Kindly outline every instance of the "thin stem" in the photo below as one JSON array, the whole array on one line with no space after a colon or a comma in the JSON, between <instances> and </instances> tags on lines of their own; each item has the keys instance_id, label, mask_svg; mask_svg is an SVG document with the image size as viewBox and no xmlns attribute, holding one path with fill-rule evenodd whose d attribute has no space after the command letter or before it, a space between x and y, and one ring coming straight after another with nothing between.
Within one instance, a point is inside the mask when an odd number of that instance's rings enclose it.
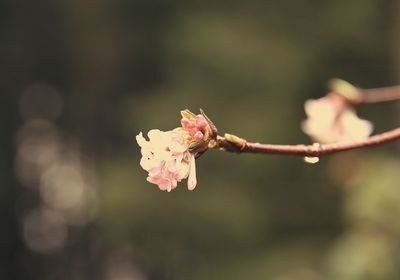
<instances>
[{"instance_id":1,"label":"thin stem","mask_svg":"<svg viewBox=\"0 0 400 280\"><path fill-rule=\"evenodd\" d=\"M368 89L359 88L344 80L338 79L333 79L328 82L329 93L336 94L343 97L350 103L354 105L385 102L396 101L400 100L400 86L395 86L378 88Z\"/></svg>"},{"instance_id":2,"label":"thin stem","mask_svg":"<svg viewBox=\"0 0 400 280\"><path fill-rule=\"evenodd\" d=\"M389 102L392 101L400 100L400 86L394 86L392 87L388 87L369 89L358 89L361 94L361 98L360 103L366 104L371 103Z\"/></svg>"},{"instance_id":3,"label":"thin stem","mask_svg":"<svg viewBox=\"0 0 400 280\"><path fill-rule=\"evenodd\" d=\"M376 146L393 141L400 140L400 127L395 129L369 137L366 140L348 143L326 144L302 145L278 145L268 144L252 143L238 137L230 135L226 135L225 137L218 136L215 147L229 152L246 153L269 154L295 155L309 157L319 157L335 153L351 150Z\"/></svg>"}]
</instances>

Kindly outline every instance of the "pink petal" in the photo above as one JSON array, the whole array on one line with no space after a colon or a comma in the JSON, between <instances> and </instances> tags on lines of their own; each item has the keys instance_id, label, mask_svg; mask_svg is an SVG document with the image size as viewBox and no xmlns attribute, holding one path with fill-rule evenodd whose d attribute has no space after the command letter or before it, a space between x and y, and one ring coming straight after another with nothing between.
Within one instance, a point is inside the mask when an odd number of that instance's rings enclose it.
<instances>
[{"instance_id":1,"label":"pink petal","mask_svg":"<svg viewBox=\"0 0 400 280\"><path fill-rule=\"evenodd\" d=\"M194 136L193 135L195 141L198 142L202 140L204 136L202 132L201 131L197 131Z\"/></svg>"},{"instance_id":2,"label":"pink petal","mask_svg":"<svg viewBox=\"0 0 400 280\"><path fill-rule=\"evenodd\" d=\"M206 128L207 124L207 123L203 116L201 115L197 115L195 118L195 123L196 127L200 130L204 130Z\"/></svg>"},{"instance_id":3,"label":"pink petal","mask_svg":"<svg viewBox=\"0 0 400 280\"><path fill-rule=\"evenodd\" d=\"M193 126L193 125L189 120L185 119L181 119L181 124L184 129L188 130L194 127Z\"/></svg>"}]
</instances>

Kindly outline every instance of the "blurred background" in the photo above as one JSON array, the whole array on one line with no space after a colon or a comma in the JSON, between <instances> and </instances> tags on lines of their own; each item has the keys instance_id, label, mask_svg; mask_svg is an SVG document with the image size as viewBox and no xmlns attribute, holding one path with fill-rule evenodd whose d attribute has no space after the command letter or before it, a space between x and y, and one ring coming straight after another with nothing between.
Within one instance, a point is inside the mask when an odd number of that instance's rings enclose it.
<instances>
[{"instance_id":1,"label":"blurred background","mask_svg":"<svg viewBox=\"0 0 400 280\"><path fill-rule=\"evenodd\" d=\"M156 186L146 182L146 172L139 167L140 151L134 139L135 135L153 128L169 130L179 125L179 110L186 108L195 111L202 107L222 132L230 132L254 141L285 144L311 143L299 128L304 117L303 105L305 100L326 94L326 81L336 76L365 88L395 85L400 82L400 0L278 1L78 0L62 1L40 0L0 0L0 6L0 115L0 279L98 279L102 280L229 279L315 280L320 279L400 279L400 202L399 143L329 156L314 165L305 164L298 157L241 155L210 151L197 161L198 186L190 193L183 182L171 193L160 192ZM360 116L374 122L376 134L399 125L399 104L378 104L360 107Z\"/></svg>"}]
</instances>

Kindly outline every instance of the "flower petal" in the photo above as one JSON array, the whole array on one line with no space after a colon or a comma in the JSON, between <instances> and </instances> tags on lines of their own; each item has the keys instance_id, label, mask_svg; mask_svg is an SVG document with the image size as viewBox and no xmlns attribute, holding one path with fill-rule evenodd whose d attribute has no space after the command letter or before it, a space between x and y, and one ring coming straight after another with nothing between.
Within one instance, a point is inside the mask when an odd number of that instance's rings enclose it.
<instances>
[{"instance_id":1,"label":"flower petal","mask_svg":"<svg viewBox=\"0 0 400 280\"><path fill-rule=\"evenodd\" d=\"M143 147L149 144L143 136L143 133L141 132L136 136L136 140L139 146L142 147Z\"/></svg>"},{"instance_id":2,"label":"flower petal","mask_svg":"<svg viewBox=\"0 0 400 280\"><path fill-rule=\"evenodd\" d=\"M365 139L371 134L373 126L369 121L363 120L358 117L353 109L347 104L333 96L326 96L316 100L307 100L305 103L305 108L307 119L302 124L302 130L316 141L323 143L331 143L355 141Z\"/></svg>"},{"instance_id":3,"label":"flower petal","mask_svg":"<svg viewBox=\"0 0 400 280\"><path fill-rule=\"evenodd\" d=\"M358 118L354 111L350 110L349 110L345 112L344 112L341 119L342 122L347 135L348 136L346 140L351 141L363 140L367 138L372 132L373 128L373 124L369 121Z\"/></svg>"},{"instance_id":4,"label":"flower petal","mask_svg":"<svg viewBox=\"0 0 400 280\"><path fill-rule=\"evenodd\" d=\"M196 175L195 156L192 154L190 159L189 168L188 186L189 191L190 190L193 190L196 186L197 182Z\"/></svg>"}]
</instances>

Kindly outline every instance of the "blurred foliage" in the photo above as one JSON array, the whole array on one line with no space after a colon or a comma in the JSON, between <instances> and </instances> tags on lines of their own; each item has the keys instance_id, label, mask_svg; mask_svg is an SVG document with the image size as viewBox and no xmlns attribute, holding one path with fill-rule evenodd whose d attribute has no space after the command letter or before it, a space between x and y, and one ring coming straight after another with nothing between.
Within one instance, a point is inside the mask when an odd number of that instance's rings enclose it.
<instances>
[{"instance_id":1,"label":"blurred foliage","mask_svg":"<svg viewBox=\"0 0 400 280\"><path fill-rule=\"evenodd\" d=\"M400 258L399 252L400 225L398 218L400 213L399 202L400 196L398 186L400 178L398 171L399 161L386 158L375 158L371 157L368 163L363 164L359 172L360 176L352 183L352 188L345 198L344 211L348 224L347 231L338 239L329 259L329 266L334 279L396 279L400 277L400 271L398 265Z\"/></svg>"},{"instance_id":2,"label":"blurred foliage","mask_svg":"<svg viewBox=\"0 0 400 280\"><path fill-rule=\"evenodd\" d=\"M187 191L184 183L171 193L160 192L157 187L146 182L146 175L139 165L140 151L134 140L136 133L154 128L169 130L179 125L179 110L203 108L222 132L230 132L255 141L273 143L300 143L309 141L300 131L304 100L325 95L325 83L329 78L339 77L366 88L398 83L395 44L400 29L396 24L398 0L299 1L141 1L137 0L57 1L4 1L0 2L0 29L2 64L0 163L1 188L0 279L274 279L278 280L303 279L399 279L400 201L398 158L393 144L374 149L324 157L317 165L307 165L295 157L228 154L211 150L197 160L198 185L194 192ZM361 116L374 121L377 132L396 126L395 107L392 103L360 108Z\"/></svg>"}]
</instances>

